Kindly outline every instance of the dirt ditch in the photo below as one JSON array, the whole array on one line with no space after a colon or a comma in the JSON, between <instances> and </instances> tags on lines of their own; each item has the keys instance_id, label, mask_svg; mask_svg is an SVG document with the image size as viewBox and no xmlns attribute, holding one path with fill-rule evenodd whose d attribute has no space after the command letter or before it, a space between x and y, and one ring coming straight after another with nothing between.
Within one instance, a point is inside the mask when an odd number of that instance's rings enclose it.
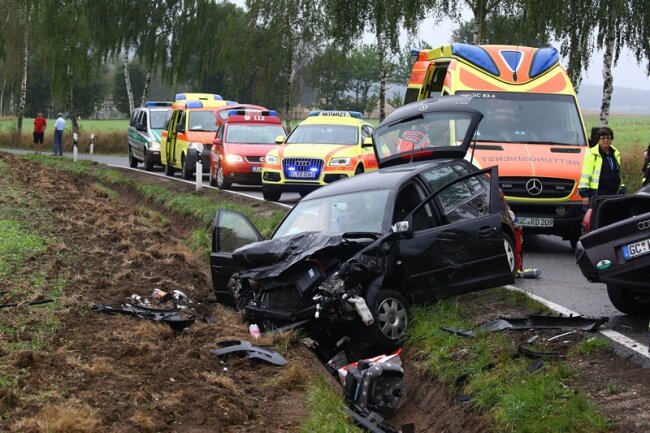
<instances>
[{"instance_id":1,"label":"dirt ditch","mask_svg":"<svg viewBox=\"0 0 650 433\"><path fill-rule=\"evenodd\" d=\"M195 222L156 208L153 212L135 191L121 186L117 199L93 186L96 180L74 176L0 152L8 170L7 176L22 200L7 198L0 207L37 206L47 209L48 220L42 222L52 240L44 251L31 258L30 265L44 271L48 281L66 280L56 333L50 334L39 349L0 353L0 366L20 377L15 391L0 390L0 431L23 432L270 432L299 431L301 420L307 415L305 385L312 376L325 372L312 353L296 341L295 335L282 335L262 342L276 345L289 363L280 368L231 357L224 364L209 352L219 340L251 338L236 312L208 302L213 298L207 261L186 248L180 241ZM643 410L650 401L650 377L646 371L606 351L576 364L583 377L576 385L586 390L605 415L614 420L611 431L634 432L650 431L650 421ZM405 358L407 377L405 402L393 421L396 426L414 422L417 432L489 432L489 417L481 417L455 399L455 392L434 382L416 362L410 362L407 349ZM119 306L132 294L147 296L157 287L165 291L180 290L193 299L200 314L211 319L209 323L197 322L185 332L175 332L165 325L124 316L100 314L89 309L95 303ZM35 306L4 309L0 318L3 329L24 329ZM22 268L24 273L0 280L5 301L15 299L28 288L29 268ZM193 193L193 186L126 171L123 175L165 185L183 193L214 194L209 190ZM483 321L507 312L498 305L487 305L480 314ZM0 334L0 343L9 344L9 339L30 339L29 333Z\"/></svg>"}]
</instances>

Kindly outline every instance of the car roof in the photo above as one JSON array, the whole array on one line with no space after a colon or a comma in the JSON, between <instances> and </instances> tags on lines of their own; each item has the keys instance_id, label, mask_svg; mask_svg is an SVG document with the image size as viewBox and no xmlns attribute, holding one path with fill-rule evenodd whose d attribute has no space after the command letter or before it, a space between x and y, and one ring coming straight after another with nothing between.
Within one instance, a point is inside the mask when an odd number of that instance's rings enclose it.
<instances>
[{"instance_id":1,"label":"car roof","mask_svg":"<svg viewBox=\"0 0 650 433\"><path fill-rule=\"evenodd\" d=\"M398 189L404 182L422 172L435 167L449 164L449 163L459 161L456 159L439 159L441 160L408 163L381 169L354 176L346 179L337 181L322 187L309 194L308 199L312 199L362 191L381 189Z\"/></svg>"},{"instance_id":2,"label":"car roof","mask_svg":"<svg viewBox=\"0 0 650 433\"><path fill-rule=\"evenodd\" d=\"M353 126L370 125L363 119L353 117L339 116L309 116L300 123L300 125L328 124L339 125L349 125Z\"/></svg>"}]
</instances>

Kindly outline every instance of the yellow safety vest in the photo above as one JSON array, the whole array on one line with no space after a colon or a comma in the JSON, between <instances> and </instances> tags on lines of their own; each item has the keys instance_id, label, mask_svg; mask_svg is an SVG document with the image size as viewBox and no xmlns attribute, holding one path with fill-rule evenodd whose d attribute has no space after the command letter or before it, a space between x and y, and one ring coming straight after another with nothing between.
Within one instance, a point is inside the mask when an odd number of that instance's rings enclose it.
<instances>
[{"instance_id":1,"label":"yellow safety vest","mask_svg":"<svg viewBox=\"0 0 650 433\"><path fill-rule=\"evenodd\" d=\"M585 156L578 190L586 188L593 190L598 190L601 168L603 159L599 151L599 145L595 145L589 149ZM620 173L620 180L619 190L624 186L620 160L620 153L614 146L610 146L614 153L614 157L619 167Z\"/></svg>"}]
</instances>

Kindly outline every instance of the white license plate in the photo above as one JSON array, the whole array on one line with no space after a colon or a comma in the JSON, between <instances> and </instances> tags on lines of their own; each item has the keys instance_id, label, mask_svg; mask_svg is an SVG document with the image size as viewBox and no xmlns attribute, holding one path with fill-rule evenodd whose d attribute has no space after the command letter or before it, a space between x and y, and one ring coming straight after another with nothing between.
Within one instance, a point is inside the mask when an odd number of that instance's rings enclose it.
<instances>
[{"instance_id":1,"label":"white license plate","mask_svg":"<svg viewBox=\"0 0 650 433\"><path fill-rule=\"evenodd\" d=\"M261 166L254 166L252 167L251 168L251 172L256 173L260 173L261 171Z\"/></svg>"},{"instance_id":2,"label":"white license plate","mask_svg":"<svg viewBox=\"0 0 650 433\"><path fill-rule=\"evenodd\" d=\"M622 249L625 260L629 260L638 256L643 255L650 253L650 239L644 239L644 240L623 246Z\"/></svg>"},{"instance_id":3,"label":"white license plate","mask_svg":"<svg viewBox=\"0 0 650 433\"><path fill-rule=\"evenodd\" d=\"M524 227L553 227L554 223L553 218L547 218L525 217L517 217L516 220L517 223Z\"/></svg>"},{"instance_id":4,"label":"white license plate","mask_svg":"<svg viewBox=\"0 0 650 433\"><path fill-rule=\"evenodd\" d=\"M316 177L316 175L314 172L300 171L289 172L289 177L294 178L308 178L312 179Z\"/></svg>"}]
</instances>

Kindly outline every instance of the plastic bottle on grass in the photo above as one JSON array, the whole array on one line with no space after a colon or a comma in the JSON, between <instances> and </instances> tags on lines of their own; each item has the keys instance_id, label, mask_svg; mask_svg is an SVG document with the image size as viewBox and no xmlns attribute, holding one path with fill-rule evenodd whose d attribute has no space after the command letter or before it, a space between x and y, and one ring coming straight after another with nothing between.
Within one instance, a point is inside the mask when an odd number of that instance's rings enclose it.
<instances>
[{"instance_id":1,"label":"plastic bottle on grass","mask_svg":"<svg viewBox=\"0 0 650 433\"><path fill-rule=\"evenodd\" d=\"M254 338L259 338L260 336L260 330L257 324L251 324L249 327L249 331L251 335Z\"/></svg>"}]
</instances>

